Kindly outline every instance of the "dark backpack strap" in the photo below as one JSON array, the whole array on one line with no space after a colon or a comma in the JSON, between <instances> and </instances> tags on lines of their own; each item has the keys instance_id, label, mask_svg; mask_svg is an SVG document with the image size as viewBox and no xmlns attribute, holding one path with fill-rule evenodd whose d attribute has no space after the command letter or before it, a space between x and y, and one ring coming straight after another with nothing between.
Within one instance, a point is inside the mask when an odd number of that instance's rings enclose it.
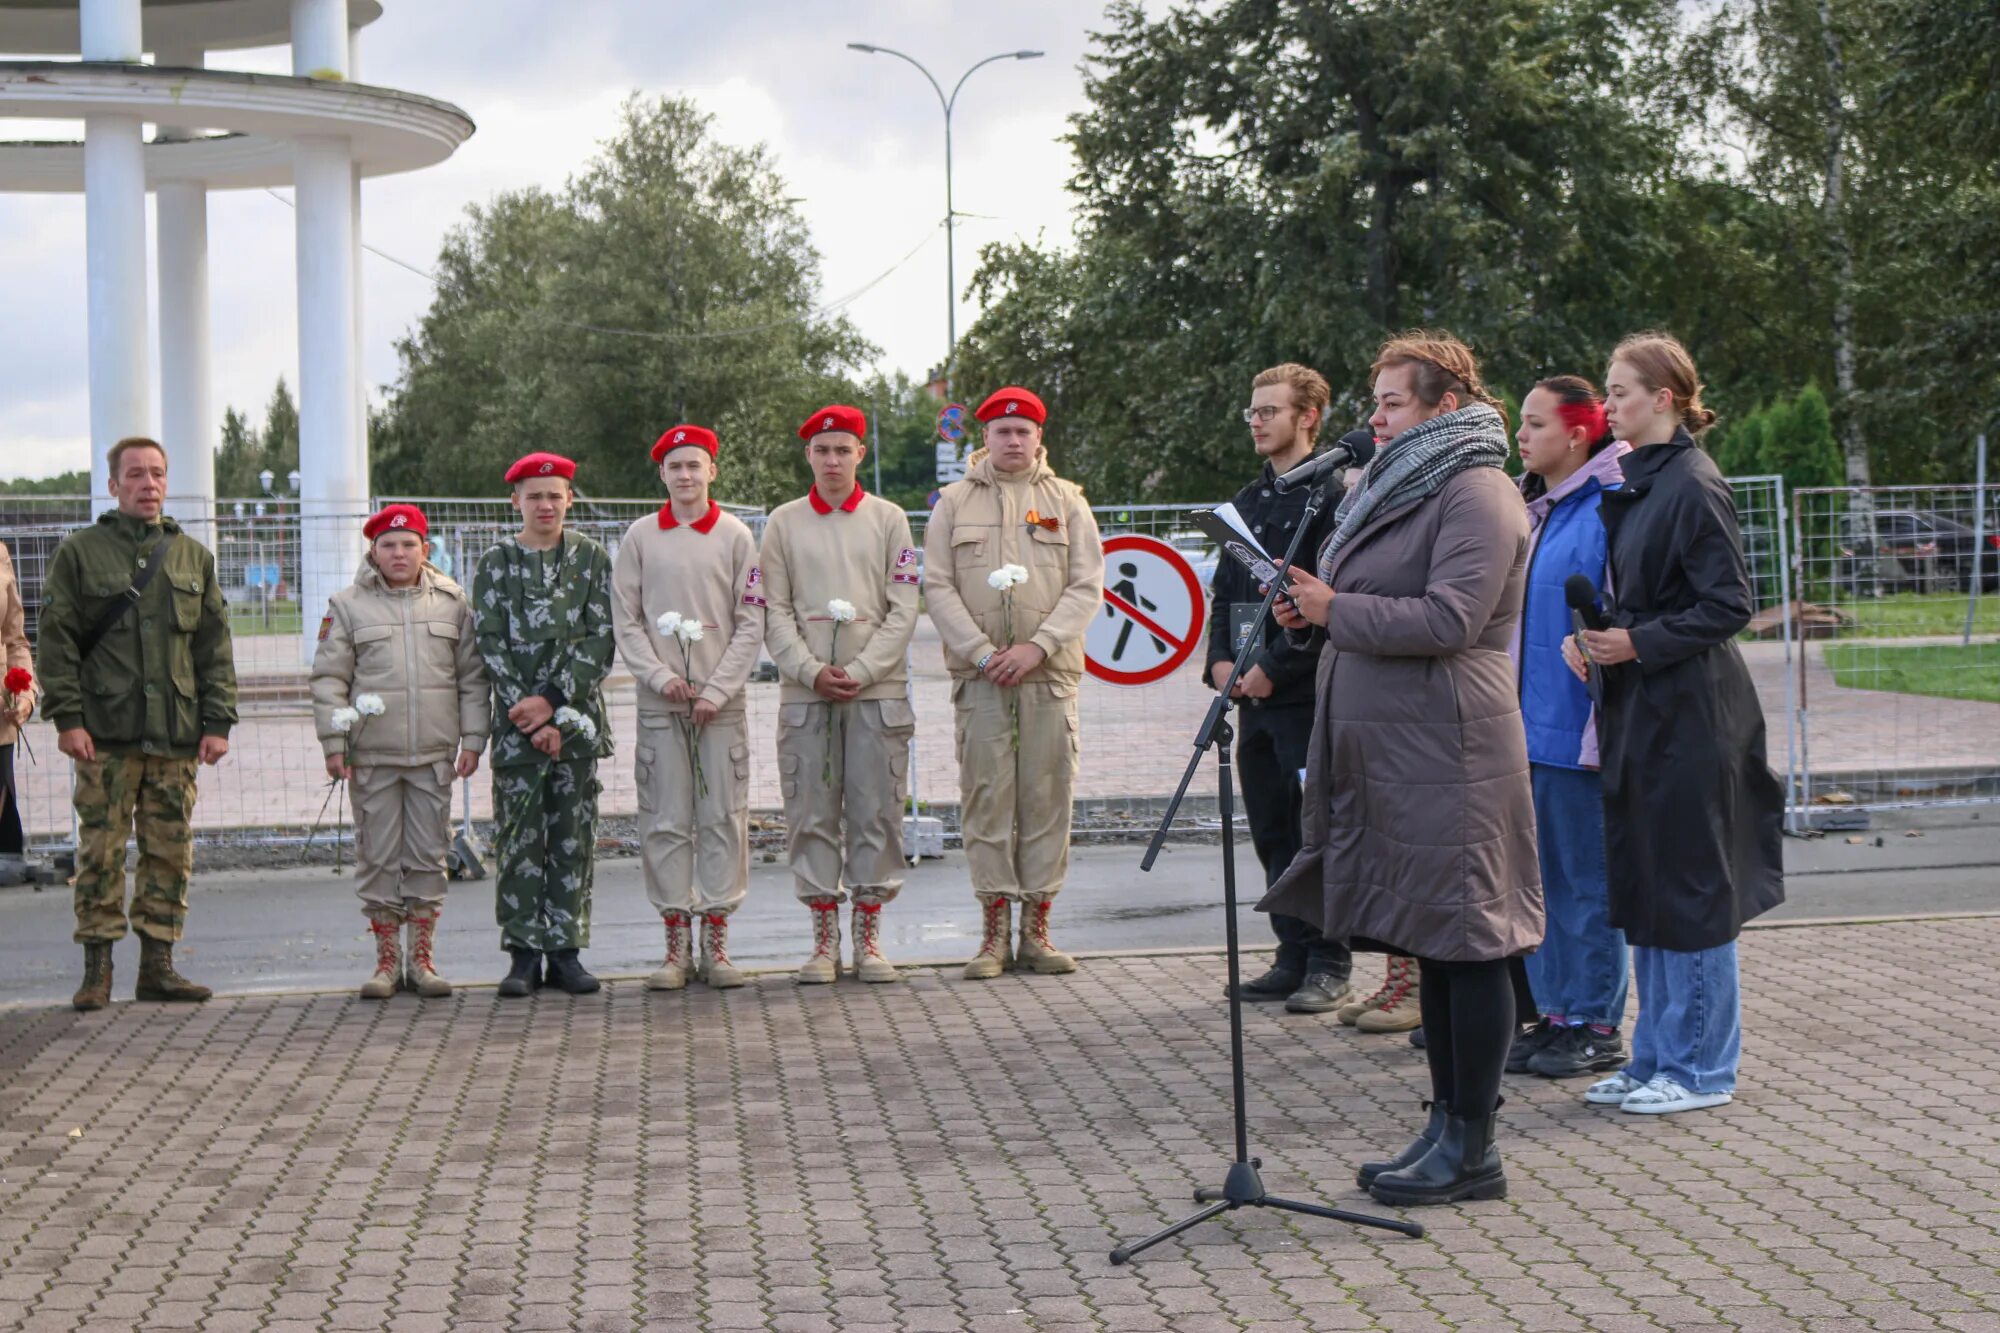
<instances>
[{"instance_id":1,"label":"dark backpack strap","mask_svg":"<svg viewBox=\"0 0 2000 1333\"><path fill-rule=\"evenodd\" d=\"M164 533L142 559L140 566L131 583L106 610L80 642L79 662L88 657L103 639L139 601L143 593L164 562L164 552L172 537L172 533Z\"/></svg>"}]
</instances>

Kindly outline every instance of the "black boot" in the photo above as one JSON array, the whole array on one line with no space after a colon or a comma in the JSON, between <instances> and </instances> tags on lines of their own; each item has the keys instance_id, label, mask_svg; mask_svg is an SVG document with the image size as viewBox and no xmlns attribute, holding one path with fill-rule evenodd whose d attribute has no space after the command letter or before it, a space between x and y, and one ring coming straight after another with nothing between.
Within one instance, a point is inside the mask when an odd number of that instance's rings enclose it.
<instances>
[{"instance_id":1,"label":"black boot","mask_svg":"<svg viewBox=\"0 0 2000 1333\"><path fill-rule=\"evenodd\" d=\"M1393 1158L1383 1162L1369 1162L1362 1164L1357 1173L1358 1184L1366 1190L1377 1177L1387 1172L1402 1170L1416 1163L1437 1143L1447 1117L1447 1109L1442 1102L1427 1101L1422 1103L1429 1113L1428 1123L1420 1135L1407 1147Z\"/></svg>"},{"instance_id":2,"label":"black boot","mask_svg":"<svg viewBox=\"0 0 2000 1333\"><path fill-rule=\"evenodd\" d=\"M1414 1206L1504 1198L1508 1192L1502 1161L1495 1142L1496 1115L1465 1117L1447 1115L1437 1143L1415 1163L1403 1169L1377 1175L1369 1189L1376 1201L1393 1206Z\"/></svg>"},{"instance_id":3,"label":"black boot","mask_svg":"<svg viewBox=\"0 0 2000 1333\"><path fill-rule=\"evenodd\" d=\"M548 983L573 995L593 993L601 988L597 978L586 970L580 962L577 948L551 951L548 955Z\"/></svg>"},{"instance_id":4,"label":"black boot","mask_svg":"<svg viewBox=\"0 0 2000 1333\"><path fill-rule=\"evenodd\" d=\"M1240 999L1247 1002L1262 1002L1281 1001L1298 989L1304 980L1304 973L1298 969L1275 964L1262 974L1239 982Z\"/></svg>"},{"instance_id":5,"label":"black boot","mask_svg":"<svg viewBox=\"0 0 2000 1333\"><path fill-rule=\"evenodd\" d=\"M504 997L524 997L539 989L542 983L542 956L539 950L510 946L508 950L513 960L509 973L499 984L498 993Z\"/></svg>"}]
</instances>

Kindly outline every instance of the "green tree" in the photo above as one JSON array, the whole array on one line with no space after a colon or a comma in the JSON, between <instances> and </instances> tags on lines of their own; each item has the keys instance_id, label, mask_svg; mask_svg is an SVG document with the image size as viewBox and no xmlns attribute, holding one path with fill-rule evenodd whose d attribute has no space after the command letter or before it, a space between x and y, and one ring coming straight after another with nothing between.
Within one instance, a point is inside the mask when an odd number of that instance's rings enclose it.
<instances>
[{"instance_id":1,"label":"green tree","mask_svg":"<svg viewBox=\"0 0 2000 1333\"><path fill-rule=\"evenodd\" d=\"M1335 425L1361 414L1367 367L1384 333L1414 323L1449 327L1486 356L1491 379L1520 391L1542 373L1598 369L1612 340L1673 313L1672 276L1699 267L1713 236L1675 214L1681 177L1702 175L1677 142L1694 115L1671 73L1675 9L1649 0L1504 0L1473 8L1442 0L1369 7L1280 0L1231 0L1150 14L1135 3L1114 3L1087 65L1088 108L1073 121L1080 241L1072 254L1017 244L987 248L973 285L988 303L960 349L961 379L975 387L1019 378L1051 399L1050 446L1059 463L1099 493L1165 499L1221 495L1241 480L1241 430L1235 419L1256 370L1286 359L1316 365L1336 387Z\"/></svg>"},{"instance_id":2,"label":"green tree","mask_svg":"<svg viewBox=\"0 0 2000 1333\"><path fill-rule=\"evenodd\" d=\"M402 372L370 437L375 488L382 493L484 494L497 492L505 465L525 452L554 449L579 461L579 486L586 494L651 496L660 489L647 451L664 428L688 419L710 425L723 439L721 497L767 504L796 495L808 480L793 431L800 418L829 399L855 397L850 371L874 352L844 318L815 312L820 266L806 224L764 147L742 148L715 142L710 120L685 99L626 102L618 132L560 193L533 189L503 194L470 212L445 243L437 265L438 292L418 329L401 343Z\"/></svg>"},{"instance_id":3,"label":"green tree","mask_svg":"<svg viewBox=\"0 0 2000 1333\"><path fill-rule=\"evenodd\" d=\"M224 410L220 441L215 452L214 473L216 497L227 499L260 495L255 476L261 465L261 448L245 417L232 406Z\"/></svg>"},{"instance_id":4,"label":"green tree","mask_svg":"<svg viewBox=\"0 0 2000 1333\"><path fill-rule=\"evenodd\" d=\"M92 494L90 474L87 470L78 470L37 479L0 480L0 494L54 496L86 496Z\"/></svg>"},{"instance_id":5,"label":"green tree","mask_svg":"<svg viewBox=\"0 0 2000 1333\"><path fill-rule=\"evenodd\" d=\"M1793 398L1773 404L1766 415L1767 424L1761 442L1759 471L1782 476L1788 491L1802 487L1825 487L1842 485L1844 472L1843 454L1834 429L1828 402L1817 384L1809 384Z\"/></svg>"}]
</instances>

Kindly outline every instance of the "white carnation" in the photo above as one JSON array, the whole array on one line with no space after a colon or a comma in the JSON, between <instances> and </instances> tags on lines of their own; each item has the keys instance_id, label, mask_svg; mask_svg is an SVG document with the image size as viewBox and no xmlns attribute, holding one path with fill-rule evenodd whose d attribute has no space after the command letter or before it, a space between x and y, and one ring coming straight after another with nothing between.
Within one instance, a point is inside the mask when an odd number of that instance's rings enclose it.
<instances>
[{"instance_id":1,"label":"white carnation","mask_svg":"<svg viewBox=\"0 0 2000 1333\"><path fill-rule=\"evenodd\" d=\"M1011 575L1007 567L1003 566L993 570L988 577L989 586L996 590L1004 591L1012 586Z\"/></svg>"},{"instance_id":2,"label":"white carnation","mask_svg":"<svg viewBox=\"0 0 2000 1333\"><path fill-rule=\"evenodd\" d=\"M689 644L701 642L705 636L704 626L697 620L684 620L678 630L678 634L683 643Z\"/></svg>"},{"instance_id":3,"label":"white carnation","mask_svg":"<svg viewBox=\"0 0 2000 1333\"><path fill-rule=\"evenodd\" d=\"M683 622L683 616L678 612L669 611L661 614L656 621L656 626L661 637L674 637L678 632Z\"/></svg>"},{"instance_id":4,"label":"white carnation","mask_svg":"<svg viewBox=\"0 0 2000 1333\"><path fill-rule=\"evenodd\" d=\"M837 598L829 601L827 605L827 611L832 620L842 624L852 622L856 617L856 607L850 602Z\"/></svg>"},{"instance_id":5,"label":"white carnation","mask_svg":"<svg viewBox=\"0 0 2000 1333\"><path fill-rule=\"evenodd\" d=\"M330 724L335 733L344 734L349 733L360 719L361 713L354 707L344 707L335 710L330 716Z\"/></svg>"},{"instance_id":6,"label":"white carnation","mask_svg":"<svg viewBox=\"0 0 2000 1333\"><path fill-rule=\"evenodd\" d=\"M1011 564L1005 566L1013 582L1017 585L1026 583L1029 579L1029 572L1026 567L1018 564Z\"/></svg>"},{"instance_id":7,"label":"white carnation","mask_svg":"<svg viewBox=\"0 0 2000 1333\"><path fill-rule=\"evenodd\" d=\"M360 715L369 717L382 715L385 710L385 704L381 696L373 693L362 693L354 699L353 706Z\"/></svg>"},{"instance_id":8,"label":"white carnation","mask_svg":"<svg viewBox=\"0 0 2000 1333\"><path fill-rule=\"evenodd\" d=\"M594 741L597 736L597 730L594 722L586 715L578 714L576 718L576 730L586 741Z\"/></svg>"}]
</instances>

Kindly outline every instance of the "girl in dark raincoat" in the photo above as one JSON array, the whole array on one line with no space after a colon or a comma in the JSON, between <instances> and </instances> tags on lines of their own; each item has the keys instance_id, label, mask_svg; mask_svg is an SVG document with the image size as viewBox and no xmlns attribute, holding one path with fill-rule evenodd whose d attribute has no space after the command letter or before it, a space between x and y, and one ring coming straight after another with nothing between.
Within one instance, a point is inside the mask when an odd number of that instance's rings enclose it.
<instances>
[{"instance_id":1,"label":"girl in dark raincoat","mask_svg":"<svg viewBox=\"0 0 2000 1333\"><path fill-rule=\"evenodd\" d=\"M1733 1096L1741 1048L1736 939L1744 923L1783 901L1781 848L1782 788L1766 762L1765 725L1759 700L1734 640L1752 615L1752 600L1731 489L1692 436L1713 422L1687 350L1666 334L1629 337L1614 351L1608 375L1607 417L1615 433L1635 447L1623 460L1624 485L1604 495L1599 511L1609 538L1608 629L1582 635L1589 657L1605 669L1600 731L1611 920L1632 942L1640 1008L1628 1067L1590 1087L1585 1100L1637 1113L1665 1114L1726 1104ZM1582 662L1572 638L1564 654L1580 673Z\"/></svg>"}]
</instances>

